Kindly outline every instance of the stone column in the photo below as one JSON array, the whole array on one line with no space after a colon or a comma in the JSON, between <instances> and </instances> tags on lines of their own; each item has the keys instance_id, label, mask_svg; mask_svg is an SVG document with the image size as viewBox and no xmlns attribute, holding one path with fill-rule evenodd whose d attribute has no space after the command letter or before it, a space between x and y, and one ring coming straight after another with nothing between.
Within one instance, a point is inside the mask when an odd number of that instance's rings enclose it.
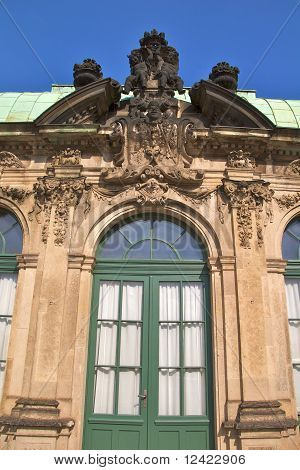
<instances>
[{"instance_id":1,"label":"stone column","mask_svg":"<svg viewBox=\"0 0 300 470\"><path fill-rule=\"evenodd\" d=\"M241 402L234 422L230 421L225 422L225 429L232 430L232 437L237 434L240 448L284 448L285 444L279 439L287 429L294 429L296 423L293 419L287 417L278 400L274 400L274 388L273 377L270 373L270 367L268 359L267 341L268 331L270 327L270 307L267 294L267 265L263 237L264 223L268 223L271 213L270 202L272 198L272 193L268 187L268 183L258 180L247 180L241 181L223 180L223 195L228 203L232 221L233 237L236 259L235 277L240 353L241 377Z\"/></svg>"}]
</instances>

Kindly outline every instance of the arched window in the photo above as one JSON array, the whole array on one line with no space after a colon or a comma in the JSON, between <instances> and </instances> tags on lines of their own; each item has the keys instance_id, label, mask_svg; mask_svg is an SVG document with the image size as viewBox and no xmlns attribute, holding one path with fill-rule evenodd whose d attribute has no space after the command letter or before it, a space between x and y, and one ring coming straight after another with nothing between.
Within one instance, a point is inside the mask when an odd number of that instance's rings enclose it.
<instances>
[{"instance_id":1,"label":"arched window","mask_svg":"<svg viewBox=\"0 0 300 470\"><path fill-rule=\"evenodd\" d=\"M298 412L300 412L300 216L289 223L284 233L282 245L282 254L284 259L288 260L285 279L287 300L288 314L292 360L297 406Z\"/></svg>"},{"instance_id":2,"label":"arched window","mask_svg":"<svg viewBox=\"0 0 300 470\"><path fill-rule=\"evenodd\" d=\"M207 258L205 248L200 240L184 225L174 221L149 216L145 218L130 221L123 225L111 230L100 245L96 257L103 259L134 260L173 260L182 261L186 260L203 261Z\"/></svg>"},{"instance_id":3,"label":"arched window","mask_svg":"<svg viewBox=\"0 0 300 470\"><path fill-rule=\"evenodd\" d=\"M128 220L111 228L104 236L97 249L91 315L90 338L84 441L84 448L112 449L114 445L124 449L190 448L191 429L195 438L195 449L213 448L212 417L212 402L211 331L209 310L210 304L208 271L206 266L207 252L202 241L192 229L182 221L153 213Z\"/></svg>"},{"instance_id":4,"label":"arched window","mask_svg":"<svg viewBox=\"0 0 300 470\"><path fill-rule=\"evenodd\" d=\"M8 346L11 322L14 303L17 278L17 263L16 254L22 253L22 230L19 223L13 214L1 208L0 209L0 399L1 399L5 373Z\"/></svg>"}]
</instances>

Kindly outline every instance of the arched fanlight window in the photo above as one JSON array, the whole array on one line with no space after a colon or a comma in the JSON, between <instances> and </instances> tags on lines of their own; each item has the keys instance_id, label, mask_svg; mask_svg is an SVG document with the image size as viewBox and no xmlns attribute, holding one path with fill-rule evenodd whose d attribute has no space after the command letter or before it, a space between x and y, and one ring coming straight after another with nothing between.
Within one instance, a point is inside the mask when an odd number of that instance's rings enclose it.
<instances>
[{"instance_id":1,"label":"arched fanlight window","mask_svg":"<svg viewBox=\"0 0 300 470\"><path fill-rule=\"evenodd\" d=\"M198 261L205 261L206 257L206 252L202 242L197 238L195 234L184 225L177 221L166 220L166 219L148 216L127 222L123 225L115 227L109 232L97 250L97 258L105 259L126 260L170 260L185 261L189 260Z\"/></svg>"},{"instance_id":2,"label":"arched fanlight window","mask_svg":"<svg viewBox=\"0 0 300 470\"><path fill-rule=\"evenodd\" d=\"M14 304L17 279L17 262L16 255L22 252L22 230L20 225L15 216L11 213L1 208L0 211L0 397L1 399L4 381L11 322Z\"/></svg>"},{"instance_id":3,"label":"arched fanlight window","mask_svg":"<svg viewBox=\"0 0 300 470\"><path fill-rule=\"evenodd\" d=\"M300 410L300 217L297 217L288 224L284 233L282 244L282 255L284 259L288 260L285 276L286 293L287 299L288 315L292 360L294 375L294 381L298 413Z\"/></svg>"}]
</instances>

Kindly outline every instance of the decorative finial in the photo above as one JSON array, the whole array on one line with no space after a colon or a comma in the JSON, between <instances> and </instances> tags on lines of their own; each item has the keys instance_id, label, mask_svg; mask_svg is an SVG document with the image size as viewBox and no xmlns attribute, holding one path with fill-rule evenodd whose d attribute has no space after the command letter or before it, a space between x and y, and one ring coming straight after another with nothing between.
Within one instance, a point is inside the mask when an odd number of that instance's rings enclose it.
<instances>
[{"instance_id":1,"label":"decorative finial","mask_svg":"<svg viewBox=\"0 0 300 470\"><path fill-rule=\"evenodd\" d=\"M230 66L229 62L220 62L212 68L212 71L209 76L209 79L218 85L222 87L232 91L236 91L237 89L239 69L236 67Z\"/></svg>"},{"instance_id":2,"label":"decorative finial","mask_svg":"<svg viewBox=\"0 0 300 470\"><path fill-rule=\"evenodd\" d=\"M101 66L97 64L95 60L89 58L84 60L82 64L75 64L73 70L74 84L75 88L81 87L91 83L103 77Z\"/></svg>"}]
</instances>

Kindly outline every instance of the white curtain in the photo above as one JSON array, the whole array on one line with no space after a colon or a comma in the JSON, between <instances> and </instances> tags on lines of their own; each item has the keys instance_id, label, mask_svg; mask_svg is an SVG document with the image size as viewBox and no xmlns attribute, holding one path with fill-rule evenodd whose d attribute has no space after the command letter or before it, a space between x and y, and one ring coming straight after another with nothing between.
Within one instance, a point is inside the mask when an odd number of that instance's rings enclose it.
<instances>
[{"instance_id":1,"label":"white curtain","mask_svg":"<svg viewBox=\"0 0 300 470\"><path fill-rule=\"evenodd\" d=\"M297 407L300 412L300 279L285 278L286 288L289 323L290 337L292 359L294 376L294 382L296 395Z\"/></svg>"},{"instance_id":2,"label":"white curtain","mask_svg":"<svg viewBox=\"0 0 300 470\"><path fill-rule=\"evenodd\" d=\"M139 369L132 369L140 365L141 357L141 325L139 322L142 318L143 282L124 282L122 296L122 315L121 334L120 357L120 366L130 367L130 369L120 369L119 378L118 414L139 415L139 407L140 373Z\"/></svg>"},{"instance_id":3,"label":"white curtain","mask_svg":"<svg viewBox=\"0 0 300 470\"><path fill-rule=\"evenodd\" d=\"M179 366L179 342L180 326L176 323L160 323L159 332L159 367L164 368L159 370L159 415L180 415L180 373L178 369L172 369ZM161 282L159 289L159 318L160 322L178 322L180 319L180 284L175 282Z\"/></svg>"},{"instance_id":4,"label":"white curtain","mask_svg":"<svg viewBox=\"0 0 300 470\"><path fill-rule=\"evenodd\" d=\"M183 383L184 391L184 415L203 415L206 411L205 378L205 335L204 320L203 297L203 288L201 282L184 282L182 293L183 317L183 351L184 373ZM160 308L159 317L160 322L169 322L160 324L159 337L159 364L160 368L159 377L159 415L180 415L180 371L175 368L180 366L180 325L174 322L180 322L180 284L175 282L160 283L159 298L159 304Z\"/></svg>"},{"instance_id":5,"label":"white curtain","mask_svg":"<svg viewBox=\"0 0 300 470\"><path fill-rule=\"evenodd\" d=\"M96 352L95 364L98 366L114 366L116 362L117 334L117 324L110 320L118 320L119 297L120 283L115 281L104 281L100 283L98 316ZM97 367L95 377L94 408L94 413L113 414L114 394L115 370L107 367Z\"/></svg>"},{"instance_id":6,"label":"white curtain","mask_svg":"<svg viewBox=\"0 0 300 470\"><path fill-rule=\"evenodd\" d=\"M0 399L1 399L4 380L8 346L11 322L11 318L13 310L15 297L15 293L17 280L17 273L0 273Z\"/></svg>"},{"instance_id":7,"label":"white curtain","mask_svg":"<svg viewBox=\"0 0 300 470\"><path fill-rule=\"evenodd\" d=\"M139 414L139 402L140 370L136 367L140 366L141 348L141 322L142 314L143 282L124 282L122 292L121 334L120 355L120 366L127 369L120 369L119 376L119 392L114 391L115 379L115 369L102 366L115 366L117 362L117 323L111 320L118 320L120 288L120 283L113 281L104 281L100 283L98 318L97 336L96 355L96 368L94 413L113 414L115 392L118 393L118 414L129 414L134 415Z\"/></svg>"}]
</instances>

